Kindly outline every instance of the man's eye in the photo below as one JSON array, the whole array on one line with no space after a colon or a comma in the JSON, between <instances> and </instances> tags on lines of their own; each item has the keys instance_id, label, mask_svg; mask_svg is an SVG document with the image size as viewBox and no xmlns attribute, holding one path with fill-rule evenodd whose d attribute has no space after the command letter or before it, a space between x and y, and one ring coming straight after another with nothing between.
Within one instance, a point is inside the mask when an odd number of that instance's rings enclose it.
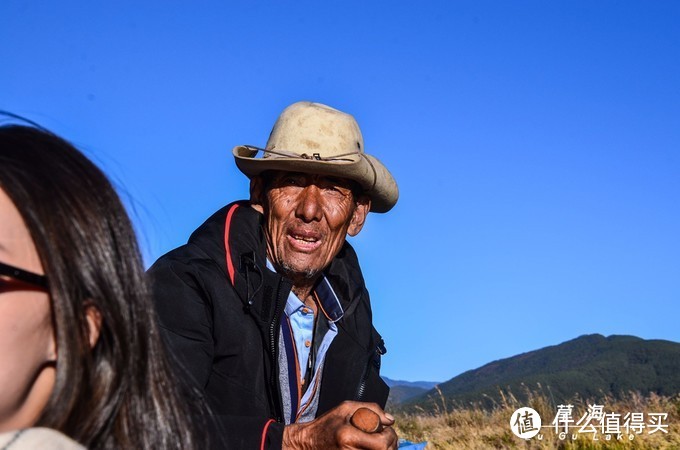
<instances>
[{"instance_id":1,"label":"man's eye","mask_svg":"<svg viewBox=\"0 0 680 450\"><path fill-rule=\"evenodd\" d=\"M345 191L342 187L335 185L328 185L323 187L324 192L328 193L328 195L343 197L346 195L346 189Z\"/></svg>"},{"instance_id":2,"label":"man's eye","mask_svg":"<svg viewBox=\"0 0 680 450\"><path fill-rule=\"evenodd\" d=\"M302 184L300 179L297 177L286 177L281 180L281 181L283 185L288 186L299 186Z\"/></svg>"}]
</instances>

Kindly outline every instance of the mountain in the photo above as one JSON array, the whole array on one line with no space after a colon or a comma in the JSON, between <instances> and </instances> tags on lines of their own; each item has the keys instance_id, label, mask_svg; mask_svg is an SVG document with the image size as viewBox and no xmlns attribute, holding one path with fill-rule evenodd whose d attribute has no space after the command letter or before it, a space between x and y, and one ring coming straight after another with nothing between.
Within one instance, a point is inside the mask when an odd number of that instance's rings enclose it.
<instances>
[{"instance_id":1,"label":"mountain","mask_svg":"<svg viewBox=\"0 0 680 450\"><path fill-rule=\"evenodd\" d=\"M440 382L421 381L417 381L413 382L400 380L393 380L389 378L383 376L382 378L385 383L391 388L397 386L403 386L419 388L426 390L434 388Z\"/></svg>"},{"instance_id":2,"label":"mountain","mask_svg":"<svg viewBox=\"0 0 680 450\"><path fill-rule=\"evenodd\" d=\"M500 391L509 392L521 401L526 399L528 392L540 390L556 404L573 399L576 395L588 399L596 399L606 395L618 396L631 391L647 394L653 392L662 395L680 394L680 343L661 340L644 340L638 337L614 335L607 337L597 334L581 336L569 341L512 357L492 362L477 369L471 370L438 385L438 391L434 389L406 400L401 407L408 412L417 407L432 411L437 409L445 398L447 405L475 403L487 409L502 401Z\"/></svg>"},{"instance_id":3,"label":"mountain","mask_svg":"<svg viewBox=\"0 0 680 450\"><path fill-rule=\"evenodd\" d=\"M388 404L387 408L390 409L396 405L400 404L411 398L421 395L433 388L438 384L437 382L419 381L412 382L401 380L393 380L386 377L382 377L383 379L390 388L390 392L387 403Z\"/></svg>"}]
</instances>

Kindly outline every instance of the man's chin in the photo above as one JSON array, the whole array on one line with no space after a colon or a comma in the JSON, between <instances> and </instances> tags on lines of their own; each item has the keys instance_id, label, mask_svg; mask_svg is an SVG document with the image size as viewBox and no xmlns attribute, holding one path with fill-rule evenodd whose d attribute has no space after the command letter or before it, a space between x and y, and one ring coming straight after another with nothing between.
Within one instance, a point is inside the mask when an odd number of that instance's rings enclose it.
<instances>
[{"instance_id":1,"label":"man's chin","mask_svg":"<svg viewBox=\"0 0 680 450\"><path fill-rule=\"evenodd\" d=\"M313 279L317 277L321 272L321 270L317 268L313 268L309 266L295 264L291 264L286 262L282 262L281 267L282 273L293 280L298 279Z\"/></svg>"}]
</instances>

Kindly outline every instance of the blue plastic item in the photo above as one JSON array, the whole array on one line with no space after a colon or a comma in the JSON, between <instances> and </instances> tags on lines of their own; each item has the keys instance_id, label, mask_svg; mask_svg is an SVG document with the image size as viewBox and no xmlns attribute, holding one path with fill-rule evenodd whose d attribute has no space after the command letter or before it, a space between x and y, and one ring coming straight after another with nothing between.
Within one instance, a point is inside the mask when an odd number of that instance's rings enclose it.
<instances>
[{"instance_id":1,"label":"blue plastic item","mask_svg":"<svg viewBox=\"0 0 680 450\"><path fill-rule=\"evenodd\" d=\"M427 442L415 443L403 439L399 439L398 444L398 449L405 450L423 450L426 448Z\"/></svg>"}]
</instances>

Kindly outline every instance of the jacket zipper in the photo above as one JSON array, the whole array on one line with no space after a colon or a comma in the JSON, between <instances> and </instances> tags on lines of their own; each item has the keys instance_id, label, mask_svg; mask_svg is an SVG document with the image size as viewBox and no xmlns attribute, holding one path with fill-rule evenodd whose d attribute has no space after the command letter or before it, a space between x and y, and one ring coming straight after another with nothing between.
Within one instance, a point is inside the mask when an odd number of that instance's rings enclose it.
<instances>
[{"instance_id":1,"label":"jacket zipper","mask_svg":"<svg viewBox=\"0 0 680 450\"><path fill-rule=\"evenodd\" d=\"M276 300L274 312L274 317L270 324L269 331L269 339L271 362L270 380L269 381L272 394L272 402L273 410L275 414L275 418L277 422L283 422L280 388L278 380L278 338L280 326L280 321L282 312L282 308L285 303L280 300L282 279L280 279L277 286L277 291L275 297Z\"/></svg>"},{"instance_id":2,"label":"jacket zipper","mask_svg":"<svg viewBox=\"0 0 680 450\"><path fill-rule=\"evenodd\" d=\"M362 401L365 394L371 364L375 365L378 372L380 368L380 356L384 355L386 351L383 338L379 338L379 342L378 343L373 350L369 352L369 356L358 386L356 396L356 401Z\"/></svg>"}]
</instances>

